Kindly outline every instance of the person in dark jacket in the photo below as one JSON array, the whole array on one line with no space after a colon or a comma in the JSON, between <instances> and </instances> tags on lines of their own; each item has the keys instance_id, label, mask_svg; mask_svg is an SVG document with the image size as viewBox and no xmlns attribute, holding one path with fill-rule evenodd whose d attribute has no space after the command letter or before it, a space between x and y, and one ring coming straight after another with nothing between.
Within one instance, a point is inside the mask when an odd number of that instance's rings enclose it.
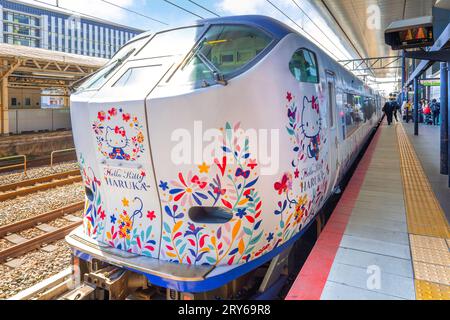
<instances>
[{"instance_id":1,"label":"person in dark jacket","mask_svg":"<svg viewBox=\"0 0 450 320\"><path fill-rule=\"evenodd\" d=\"M433 98L431 105L430 104L433 120L433 125L439 125L440 109L440 105L435 98L434 100Z\"/></svg>"},{"instance_id":2,"label":"person in dark jacket","mask_svg":"<svg viewBox=\"0 0 450 320\"><path fill-rule=\"evenodd\" d=\"M393 121L393 113L394 109L393 105L392 100L386 102L383 108L383 112L384 112L387 118L388 124L389 125L391 125Z\"/></svg>"},{"instance_id":3,"label":"person in dark jacket","mask_svg":"<svg viewBox=\"0 0 450 320\"><path fill-rule=\"evenodd\" d=\"M398 102L394 99L392 99L391 102L393 110L393 114L396 120L396 122L400 122L399 121L397 114L398 112L401 108L401 107Z\"/></svg>"}]
</instances>

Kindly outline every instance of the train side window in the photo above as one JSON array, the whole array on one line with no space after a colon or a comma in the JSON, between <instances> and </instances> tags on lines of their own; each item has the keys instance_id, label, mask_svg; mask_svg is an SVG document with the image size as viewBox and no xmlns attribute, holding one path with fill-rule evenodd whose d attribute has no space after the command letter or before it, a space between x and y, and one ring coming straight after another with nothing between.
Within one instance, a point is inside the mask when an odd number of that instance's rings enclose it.
<instances>
[{"instance_id":1,"label":"train side window","mask_svg":"<svg viewBox=\"0 0 450 320\"><path fill-rule=\"evenodd\" d=\"M309 50L303 48L296 51L293 55L289 64L289 68L292 74L299 82L310 83L319 83L319 76L317 64L317 59L315 53Z\"/></svg>"},{"instance_id":2,"label":"train side window","mask_svg":"<svg viewBox=\"0 0 450 320\"><path fill-rule=\"evenodd\" d=\"M335 124L335 113L334 113L336 105L336 100L335 87L334 80L330 80L328 83L328 105L329 111L328 109L329 124L330 128L334 128Z\"/></svg>"},{"instance_id":3,"label":"train side window","mask_svg":"<svg viewBox=\"0 0 450 320\"><path fill-rule=\"evenodd\" d=\"M371 119L375 111L374 101L372 98L364 97L364 101L362 110L363 112L364 118L364 122L366 122Z\"/></svg>"},{"instance_id":4,"label":"train side window","mask_svg":"<svg viewBox=\"0 0 450 320\"><path fill-rule=\"evenodd\" d=\"M359 103L359 97L352 94L346 94L346 100L344 97L344 110L345 114L346 134L346 138L350 137L358 128L362 122L364 117L363 113L361 111Z\"/></svg>"}]
</instances>

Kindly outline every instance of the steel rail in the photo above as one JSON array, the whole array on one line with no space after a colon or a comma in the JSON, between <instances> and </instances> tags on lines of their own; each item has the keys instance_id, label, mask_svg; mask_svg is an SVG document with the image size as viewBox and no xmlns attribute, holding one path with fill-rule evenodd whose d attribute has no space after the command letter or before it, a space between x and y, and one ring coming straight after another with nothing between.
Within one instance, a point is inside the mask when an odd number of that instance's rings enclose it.
<instances>
[{"instance_id":1,"label":"steel rail","mask_svg":"<svg viewBox=\"0 0 450 320\"><path fill-rule=\"evenodd\" d=\"M4 192L17 189L23 187L32 186L38 183L50 182L54 180L59 179L65 178L71 176L76 176L80 175L80 170L76 170L68 171L60 173L32 179L23 180L18 182L0 186L0 192Z\"/></svg>"},{"instance_id":2,"label":"steel rail","mask_svg":"<svg viewBox=\"0 0 450 320\"><path fill-rule=\"evenodd\" d=\"M26 195L40 191L42 191L58 187L71 184L82 181L81 175L77 175L79 176L69 177L55 181L39 184L22 189L15 190L10 192L6 192L0 195L0 201L3 201L16 198L17 197Z\"/></svg>"},{"instance_id":3,"label":"steel rail","mask_svg":"<svg viewBox=\"0 0 450 320\"><path fill-rule=\"evenodd\" d=\"M81 202L75 203L65 207L54 210L23 220L10 224L4 226L0 226L0 238L5 236L9 234L18 232L34 227L39 224L54 220L63 216L83 209L86 202L82 201Z\"/></svg>"},{"instance_id":4,"label":"steel rail","mask_svg":"<svg viewBox=\"0 0 450 320\"><path fill-rule=\"evenodd\" d=\"M4 262L8 260L24 254L36 249L40 248L43 244L50 243L63 238L67 235L73 230L82 224L81 220L80 222L75 222L51 232L49 232L33 238L0 251L0 262Z\"/></svg>"}]
</instances>

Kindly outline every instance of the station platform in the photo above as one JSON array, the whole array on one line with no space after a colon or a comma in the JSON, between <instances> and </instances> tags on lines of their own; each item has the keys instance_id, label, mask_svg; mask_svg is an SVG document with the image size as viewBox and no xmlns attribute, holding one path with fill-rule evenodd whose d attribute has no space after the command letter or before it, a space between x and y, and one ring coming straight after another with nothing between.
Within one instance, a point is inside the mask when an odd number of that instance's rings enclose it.
<instances>
[{"instance_id":1,"label":"station platform","mask_svg":"<svg viewBox=\"0 0 450 320\"><path fill-rule=\"evenodd\" d=\"M390 126L382 123L333 213L287 296L286 300L403 300L450 299L450 227L443 206L447 207L447 200L450 196L450 190L439 175L439 153L435 154L439 131L435 128L425 128L422 132L422 136L413 140L409 125L400 123ZM438 199L443 199L442 206Z\"/></svg>"}]
</instances>

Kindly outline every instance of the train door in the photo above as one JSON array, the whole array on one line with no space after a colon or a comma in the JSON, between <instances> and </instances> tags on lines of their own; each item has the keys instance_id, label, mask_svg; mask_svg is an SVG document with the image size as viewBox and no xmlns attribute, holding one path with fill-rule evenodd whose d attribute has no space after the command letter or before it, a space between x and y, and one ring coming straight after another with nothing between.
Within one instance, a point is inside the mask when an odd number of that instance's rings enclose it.
<instances>
[{"instance_id":1,"label":"train door","mask_svg":"<svg viewBox=\"0 0 450 320\"><path fill-rule=\"evenodd\" d=\"M338 158L339 150L338 152L339 145L337 125L338 123L337 113L336 84L336 74L329 70L326 71L327 93L327 106L328 108L327 113L328 117L327 122L329 130L328 131L329 135L328 138L330 143L329 154L330 178L330 182L333 182L329 186L329 192L330 188L334 188L338 177L338 173L339 167Z\"/></svg>"}]
</instances>

